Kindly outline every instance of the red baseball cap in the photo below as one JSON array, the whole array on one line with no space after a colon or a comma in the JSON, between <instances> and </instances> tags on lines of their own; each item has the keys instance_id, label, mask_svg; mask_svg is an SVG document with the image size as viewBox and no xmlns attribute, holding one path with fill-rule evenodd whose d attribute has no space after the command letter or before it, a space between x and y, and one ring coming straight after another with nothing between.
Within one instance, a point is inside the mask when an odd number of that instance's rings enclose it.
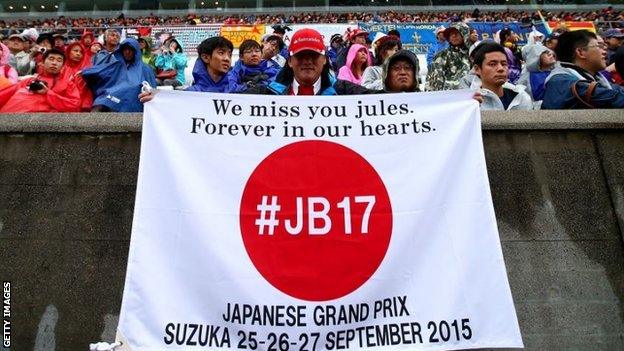
<instances>
[{"instance_id":1,"label":"red baseball cap","mask_svg":"<svg viewBox=\"0 0 624 351\"><path fill-rule=\"evenodd\" d=\"M325 46L322 35L318 31L308 28L304 28L306 29L301 29L294 33L290 41L289 51L291 55L295 55L300 52L308 50L316 52L324 56L326 47Z\"/></svg>"}]
</instances>

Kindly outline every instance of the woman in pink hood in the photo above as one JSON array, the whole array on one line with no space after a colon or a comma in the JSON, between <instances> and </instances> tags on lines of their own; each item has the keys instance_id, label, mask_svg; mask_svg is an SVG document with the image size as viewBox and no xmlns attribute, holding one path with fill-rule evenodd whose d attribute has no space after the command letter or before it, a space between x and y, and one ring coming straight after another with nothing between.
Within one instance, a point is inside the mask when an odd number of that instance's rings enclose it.
<instances>
[{"instance_id":1,"label":"woman in pink hood","mask_svg":"<svg viewBox=\"0 0 624 351\"><path fill-rule=\"evenodd\" d=\"M337 78L351 82L355 84L361 85L363 73L366 67L372 65L372 59L368 48L359 44L352 44L347 54L346 65L339 69Z\"/></svg>"},{"instance_id":2,"label":"woman in pink hood","mask_svg":"<svg viewBox=\"0 0 624 351\"><path fill-rule=\"evenodd\" d=\"M0 88L17 83L18 79L18 75L17 71L13 67L9 65L9 56L11 52L7 46L1 43L0 44Z\"/></svg>"}]
</instances>

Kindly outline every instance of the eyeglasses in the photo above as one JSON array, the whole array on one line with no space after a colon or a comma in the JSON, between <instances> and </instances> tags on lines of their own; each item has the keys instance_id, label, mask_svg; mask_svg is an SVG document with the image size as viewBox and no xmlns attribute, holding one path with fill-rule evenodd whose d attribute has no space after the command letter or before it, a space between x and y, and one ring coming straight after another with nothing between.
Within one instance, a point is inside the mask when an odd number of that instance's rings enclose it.
<instances>
[{"instance_id":1,"label":"eyeglasses","mask_svg":"<svg viewBox=\"0 0 624 351\"><path fill-rule=\"evenodd\" d=\"M597 47L601 49L605 50L607 49L607 45L603 43L599 43L595 45L588 45L587 44L586 49L594 48L592 47Z\"/></svg>"},{"instance_id":2,"label":"eyeglasses","mask_svg":"<svg viewBox=\"0 0 624 351\"><path fill-rule=\"evenodd\" d=\"M413 72L414 68L414 66L412 65L394 65L389 69L394 72L400 72L405 70L405 71L409 72Z\"/></svg>"}]
</instances>

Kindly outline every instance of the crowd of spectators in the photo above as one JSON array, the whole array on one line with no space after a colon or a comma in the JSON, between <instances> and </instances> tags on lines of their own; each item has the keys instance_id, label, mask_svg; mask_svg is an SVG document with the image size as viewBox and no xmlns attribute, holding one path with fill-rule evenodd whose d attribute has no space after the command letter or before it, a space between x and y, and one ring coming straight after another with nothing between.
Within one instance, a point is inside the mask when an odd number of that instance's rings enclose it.
<instances>
[{"instance_id":1,"label":"crowd of spectators","mask_svg":"<svg viewBox=\"0 0 624 351\"><path fill-rule=\"evenodd\" d=\"M180 42L173 36L153 47L151 37L123 37L119 28L107 28L100 37L85 29L78 38L69 38L61 31L39 33L34 27L3 37L0 47L0 112L67 112L90 111L138 112L143 110L143 103L153 98L156 87L201 92L257 94L323 95L366 94L472 89L483 110L586 108L624 108L624 30L613 28L595 34L585 30L571 31L561 28L548 35L533 28L527 45L520 47L518 35L508 26L495 34L495 39L478 41L478 34L469 22L453 22L450 26L434 29L439 42L429 49L426 78L420 82L421 72L416 54L403 50L400 31L377 33L374 38L361 27L332 35L327 48L321 34L311 28L301 29L292 34L288 48L282 38L291 27L281 24L273 25L273 33L265 35L260 42L246 40L239 46L239 61L232 62L233 43L223 37L207 38L198 45L191 81L187 82L184 72L189 62Z\"/></svg>"},{"instance_id":2,"label":"crowd of spectators","mask_svg":"<svg viewBox=\"0 0 624 351\"><path fill-rule=\"evenodd\" d=\"M267 14L217 15L191 14L184 16L161 16L153 15L142 17L130 17L122 15L115 18L73 18L61 16L56 18L27 20L21 19L13 21L0 20L0 28L8 29L13 28L26 28L35 27L45 29L78 28L91 27L118 27L168 25L176 26L219 23L230 24L263 24L270 25L274 24L319 23L352 23L356 22L375 23L446 22L455 22L459 21L468 22L515 22L528 23L541 20L538 12L518 11L481 11L476 8L473 12L462 12L451 11L445 12L400 12L390 11L380 12L334 13L328 12L289 14ZM576 12L542 12L543 17L549 21L584 21L607 22L624 22L624 12L615 10L610 7L598 11Z\"/></svg>"}]
</instances>

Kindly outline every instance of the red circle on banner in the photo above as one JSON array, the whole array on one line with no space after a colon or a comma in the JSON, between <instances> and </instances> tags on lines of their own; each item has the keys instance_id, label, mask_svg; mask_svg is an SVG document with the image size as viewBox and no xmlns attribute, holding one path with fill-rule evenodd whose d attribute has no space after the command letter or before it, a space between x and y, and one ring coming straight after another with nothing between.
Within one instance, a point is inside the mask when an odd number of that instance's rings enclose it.
<instances>
[{"instance_id":1,"label":"red circle on banner","mask_svg":"<svg viewBox=\"0 0 624 351\"><path fill-rule=\"evenodd\" d=\"M310 301L325 301L339 298L352 292L365 283L379 267L388 249L392 230L392 213L390 200L385 186L379 175L369 162L356 152L342 145L326 141L302 141L287 145L273 152L259 164L248 179L243 192L240 210L240 227L245 248L254 265L263 277L278 290L293 297Z\"/></svg>"}]
</instances>

